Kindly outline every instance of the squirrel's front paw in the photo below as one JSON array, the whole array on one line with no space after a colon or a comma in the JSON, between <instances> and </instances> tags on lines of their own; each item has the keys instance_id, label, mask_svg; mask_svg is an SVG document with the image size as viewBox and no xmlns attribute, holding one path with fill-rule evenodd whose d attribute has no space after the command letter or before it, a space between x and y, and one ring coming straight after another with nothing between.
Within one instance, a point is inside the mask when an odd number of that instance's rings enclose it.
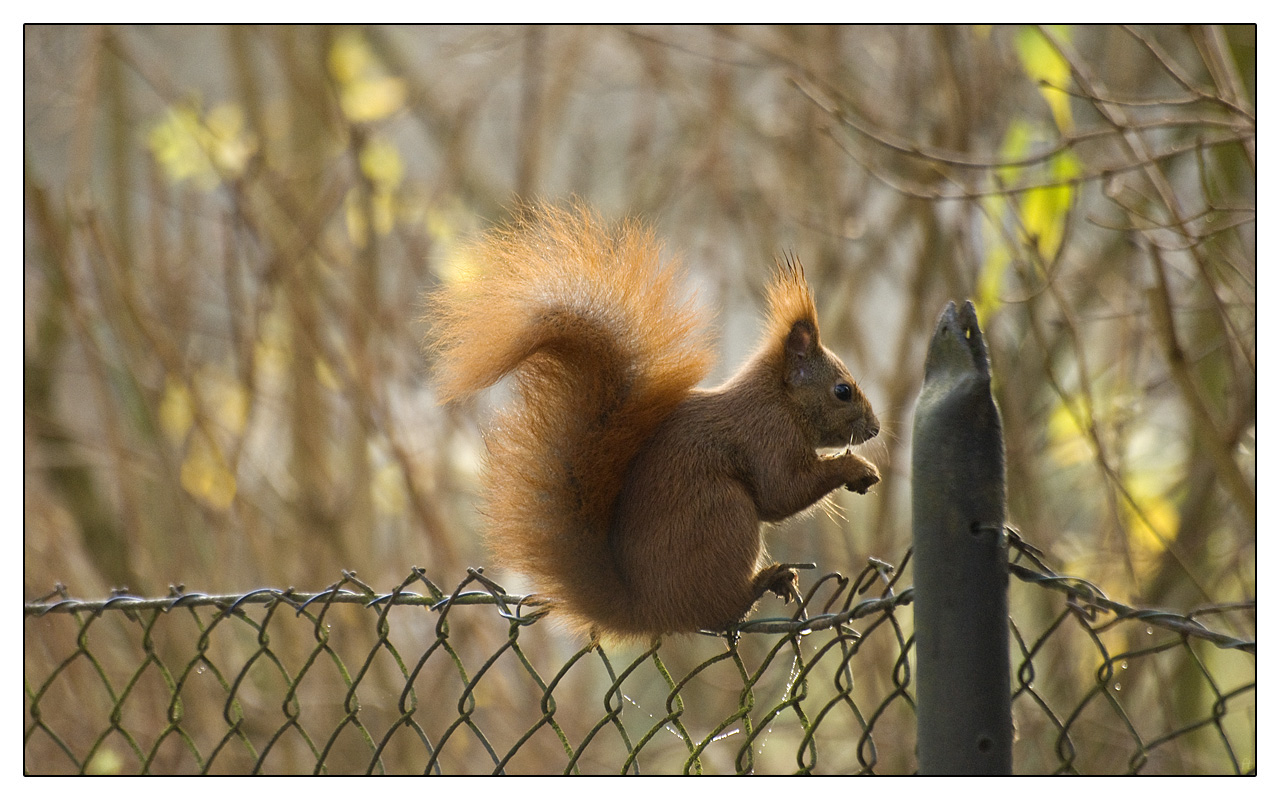
<instances>
[{"instance_id":1,"label":"squirrel's front paw","mask_svg":"<svg viewBox=\"0 0 1280 800\"><path fill-rule=\"evenodd\" d=\"M794 569L775 564L758 576L757 580L761 586L760 592L769 591L776 595L785 602L799 601L800 596L798 574Z\"/></svg>"},{"instance_id":2,"label":"squirrel's front paw","mask_svg":"<svg viewBox=\"0 0 1280 800\"><path fill-rule=\"evenodd\" d=\"M845 486L849 491L864 494L874 485L879 482L880 478L878 470L875 465L858 456L853 456L856 461L857 470L855 475L849 479Z\"/></svg>"}]
</instances>

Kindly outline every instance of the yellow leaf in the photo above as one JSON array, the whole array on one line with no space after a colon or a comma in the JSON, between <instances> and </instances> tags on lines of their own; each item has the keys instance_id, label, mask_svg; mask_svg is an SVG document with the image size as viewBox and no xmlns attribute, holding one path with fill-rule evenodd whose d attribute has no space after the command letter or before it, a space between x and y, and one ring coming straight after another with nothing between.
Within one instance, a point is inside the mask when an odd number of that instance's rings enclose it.
<instances>
[{"instance_id":1,"label":"yellow leaf","mask_svg":"<svg viewBox=\"0 0 1280 800\"><path fill-rule=\"evenodd\" d=\"M1026 119L1016 119L1009 125L1000 149L1002 160L1011 162L1020 160L1029 152L1032 141L1032 126ZM1015 184L1024 171L1022 167L999 167L997 172L1001 180L1007 184ZM989 198L994 202L999 198Z\"/></svg>"},{"instance_id":2,"label":"yellow leaf","mask_svg":"<svg viewBox=\"0 0 1280 800\"><path fill-rule=\"evenodd\" d=\"M314 364L315 373L317 378L321 385L330 390L336 392L340 390L340 385L337 377L334 371L327 361L321 358L316 358Z\"/></svg>"},{"instance_id":3,"label":"yellow leaf","mask_svg":"<svg viewBox=\"0 0 1280 800\"><path fill-rule=\"evenodd\" d=\"M206 123L209 136L207 144L208 155L223 176L238 176L243 172L249 160L256 151L257 147L254 137L244 130L244 114L240 107L229 104L223 104L216 107L209 112Z\"/></svg>"},{"instance_id":4,"label":"yellow leaf","mask_svg":"<svg viewBox=\"0 0 1280 800\"><path fill-rule=\"evenodd\" d=\"M191 392L183 380L175 376L170 376L166 378L165 388L159 406L158 413L161 429L173 444L180 444L186 436L192 425L194 417Z\"/></svg>"},{"instance_id":5,"label":"yellow leaf","mask_svg":"<svg viewBox=\"0 0 1280 800\"><path fill-rule=\"evenodd\" d=\"M1071 129L1070 97L1058 87L1067 87L1071 79L1070 67L1062 56L1037 28L1027 27L1021 30L1015 44L1026 74L1035 82L1048 104L1060 131L1064 133ZM1055 34L1070 40L1070 26L1055 26Z\"/></svg>"},{"instance_id":6,"label":"yellow leaf","mask_svg":"<svg viewBox=\"0 0 1280 800\"><path fill-rule=\"evenodd\" d=\"M290 325L288 318L277 302L265 313L259 326L260 338L255 342L253 352L254 368L268 381L276 380L285 374L292 359Z\"/></svg>"},{"instance_id":7,"label":"yellow leaf","mask_svg":"<svg viewBox=\"0 0 1280 800\"><path fill-rule=\"evenodd\" d=\"M237 487L236 478L227 467L220 450L202 434L193 437L180 471L180 483L190 494L215 509L222 510L229 508L235 496Z\"/></svg>"},{"instance_id":8,"label":"yellow leaf","mask_svg":"<svg viewBox=\"0 0 1280 800\"><path fill-rule=\"evenodd\" d=\"M1049 262L1057 255L1065 234L1067 218L1072 200L1074 187L1068 182L1079 174L1079 162L1071 152L1064 152L1054 157L1050 163L1052 178L1059 185L1051 185L1035 188L1026 193L1022 203L1023 222L1027 234L1036 245L1044 261Z\"/></svg>"},{"instance_id":9,"label":"yellow leaf","mask_svg":"<svg viewBox=\"0 0 1280 800\"><path fill-rule=\"evenodd\" d=\"M382 191L389 191L398 187L404 177L404 165L399 152L393 143L381 138L374 138L365 145L360 154L359 161L363 173Z\"/></svg>"},{"instance_id":10,"label":"yellow leaf","mask_svg":"<svg viewBox=\"0 0 1280 800\"><path fill-rule=\"evenodd\" d=\"M191 179L203 188L211 188L218 180L200 139L201 124L197 110L187 105L181 105L167 109L163 119L152 127L148 135L148 145L154 157L173 183L178 183Z\"/></svg>"},{"instance_id":11,"label":"yellow leaf","mask_svg":"<svg viewBox=\"0 0 1280 800\"><path fill-rule=\"evenodd\" d=\"M1048 161L1049 177L1047 184L1022 192L1019 199L1006 202L1017 202L1022 226L1021 234L1026 244L1034 243L1043 261L1048 263L1056 256L1062 244L1072 200L1074 196L1074 187L1071 183L1080 173L1080 163L1072 152L1065 151L1054 156ZM1002 160L1015 162L1028 156L1034 150L1035 138L1031 124L1024 120L1018 120L1010 125L1001 148ZM998 171L1002 181L1007 185L1016 185L1026 182L1028 169L1023 167L1002 167ZM986 201L993 203L987 208L994 208L995 197ZM992 210L991 214L995 216L999 213Z\"/></svg>"},{"instance_id":12,"label":"yellow leaf","mask_svg":"<svg viewBox=\"0 0 1280 800\"><path fill-rule=\"evenodd\" d=\"M357 30L346 30L337 35L330 50L328 61L330 73L341 86L349 85L370 72L374 63L373 56L365 39Z\"/></svg>"},{"instance_id":13,"label":"yellow leaf","mask_svg":"<svg viewBox=\"0 0 1280 800\"><path fill-rule=\"evenodd\" d=\"M375 472L372 482L372 497L375 507L380 511L388 515L397 516L403 513L407 505L407 496L403 474L397 464L393 462L384 465Z\"/></svg>"},{"instance_id":14,"label":"yellow leaf","mask_svg":"<svg viewBox=\"0 0 1280 800\"><path fill-rule=\"evenodd\" d=\"M163 119L154 125L148 133L148 146L157 162L174 184L190 180L203 190L213 189L224 177L239 175L257 148L254 138L243 130L244 114L238 107L226 104L215 107L204 119L195 105L186 103L168 108Z\"/></svg>"},{"instance_id":15,"label":"yellow leaf","mask_svg":"<svg viewBox=\"0 0 1280 800\"><path fill-rule=\"evenodd\" d=\"M254 366L265 378L274 379L285 374L289 360L289 350L278 343L267 340L260 340L255 343L253 352Z\"/></svg>"},{"instance_id":16,"label":"yellow leaf","mask_svg":"<svg viewBox=\"0 0 1280 800\"><path fill-rule=\"evenodd\" d=\"M1175 505L1159 485L1155 475L1148 472L1138 472L1126 476L1124 484L1133 505L1126 504L1124 508L1128 524L1130 542L1135 546L1140 556L1156 556L1163 552L1176 535L1180 517Z\"/></svg>"},{"instance_id":17,"label":"yellow leaf","mask_svg":"<svg viewBox=\"0 0 1280 800\"><path fill-rule=\"evenodd\" d=\"M407 94L404 81L393 77L378 77L358 80L343 88L340 99L341 107L345 116L353 122L373 122L388 117L403 107Z\"/></svg>"},{"instance_id":18,"label":"yellow leaf","mask_svg":"<svg viewBox=\"0 0 1280 800\"><path fill-rule=\"evenodd\" d=\"M1070 404L1060 402L1049 415L1046 426L1050 457L1062 466L1069 466L1085 462L1092 457L1092 448L1084 427L1086 410L1083 401L1076 397Z\"/></svg>"}]
</instances>

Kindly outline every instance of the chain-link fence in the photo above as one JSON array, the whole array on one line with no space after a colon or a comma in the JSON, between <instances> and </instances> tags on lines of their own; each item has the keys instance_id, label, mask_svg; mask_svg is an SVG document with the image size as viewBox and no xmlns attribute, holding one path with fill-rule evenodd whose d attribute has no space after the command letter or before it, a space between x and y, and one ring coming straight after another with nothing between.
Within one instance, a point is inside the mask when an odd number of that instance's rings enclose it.
<instances>
[{"instance_id":1,"label":"chain-link fence","mask_svg":"<svg viewBox=\"0 0 1280 800\"><path fill-rule=\"evenodd\" d=\"M814 580L796 616L747 622L732 636L675 636L647 648L603 648L569 640L533 608L474 570L448 593L417 568L391 592L378 592L351 574L319 593L272 589L216 597L175 587L168 598L121 597L91 602L71 599L64 588L25 607L24 768L29 773L290 773L358 774L555 773L910 773L916 768L911 589L899 585L909 552L897 568L874 559L853 579L831 573ZM1248 773L1256 769L1256 677L1253 635L1254 625L1254 603L1214 606L1185 614L1130 608L1084 580L1057 575L1014 534L1010 627L1013 657L1014 769L1021 773Z\"/></svg>"}]
</instances>

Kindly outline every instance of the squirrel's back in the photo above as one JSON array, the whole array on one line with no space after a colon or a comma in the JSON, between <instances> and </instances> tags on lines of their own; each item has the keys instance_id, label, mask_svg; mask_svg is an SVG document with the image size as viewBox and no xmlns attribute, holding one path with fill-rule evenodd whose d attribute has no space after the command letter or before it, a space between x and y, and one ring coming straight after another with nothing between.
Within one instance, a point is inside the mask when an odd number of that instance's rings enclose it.
<instances>
[{"instance_id":1,"label":"squirrel's back","mask_svg":"<svg viewBox=\"0 0 1280 800\"><path fill-rule=\"evenodd\" d=\"M714 357L701 316L682 292L679 269L660 260L661 248L652 231L632 221L607 225L588 209L539 205L520 209L512 223L488 232L464 251L462 276L430 295L431 337L437 350L436 377L442 402L467 397L511 375L518 400L499 413L487 435L482 497L489 544L502 563L532 578L539 592L553 598L563 617L580 629L592 627L596 610L622 602L623 591L608 543L611 515L629 463L652 433L705 376Z\"/></svg>"}]
</instances>

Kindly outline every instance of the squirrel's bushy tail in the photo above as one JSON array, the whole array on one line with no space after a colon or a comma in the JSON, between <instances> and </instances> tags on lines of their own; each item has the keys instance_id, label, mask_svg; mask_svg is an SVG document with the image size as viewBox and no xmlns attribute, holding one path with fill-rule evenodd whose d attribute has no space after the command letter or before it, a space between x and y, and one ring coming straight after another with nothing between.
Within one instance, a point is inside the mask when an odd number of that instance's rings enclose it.
<instances>
[{"instance_id":1,"label":"squirrel's bushy tail","mask_svg":"<svg viewBox=\"0 0 1280 800\"><path fill-rule=\"evenodd\" d=\"M511 374L517 399L494 420L488 434L483 486L488 537L505 564L533 578L540 594L548 595L571 624L585 629L607 609L627 605L608 542L612 511L630 461L657 426L707 373L712 355L699 312L682 296L678 269L660 262L660 245L651 230L632 221L607 226L588 209L538 205L521 208L512 224L487 232L464 252L464 275L430 296L431 339L437 351L436 378L442 402L467 397Z\"/></svg>"}]
</instances>

